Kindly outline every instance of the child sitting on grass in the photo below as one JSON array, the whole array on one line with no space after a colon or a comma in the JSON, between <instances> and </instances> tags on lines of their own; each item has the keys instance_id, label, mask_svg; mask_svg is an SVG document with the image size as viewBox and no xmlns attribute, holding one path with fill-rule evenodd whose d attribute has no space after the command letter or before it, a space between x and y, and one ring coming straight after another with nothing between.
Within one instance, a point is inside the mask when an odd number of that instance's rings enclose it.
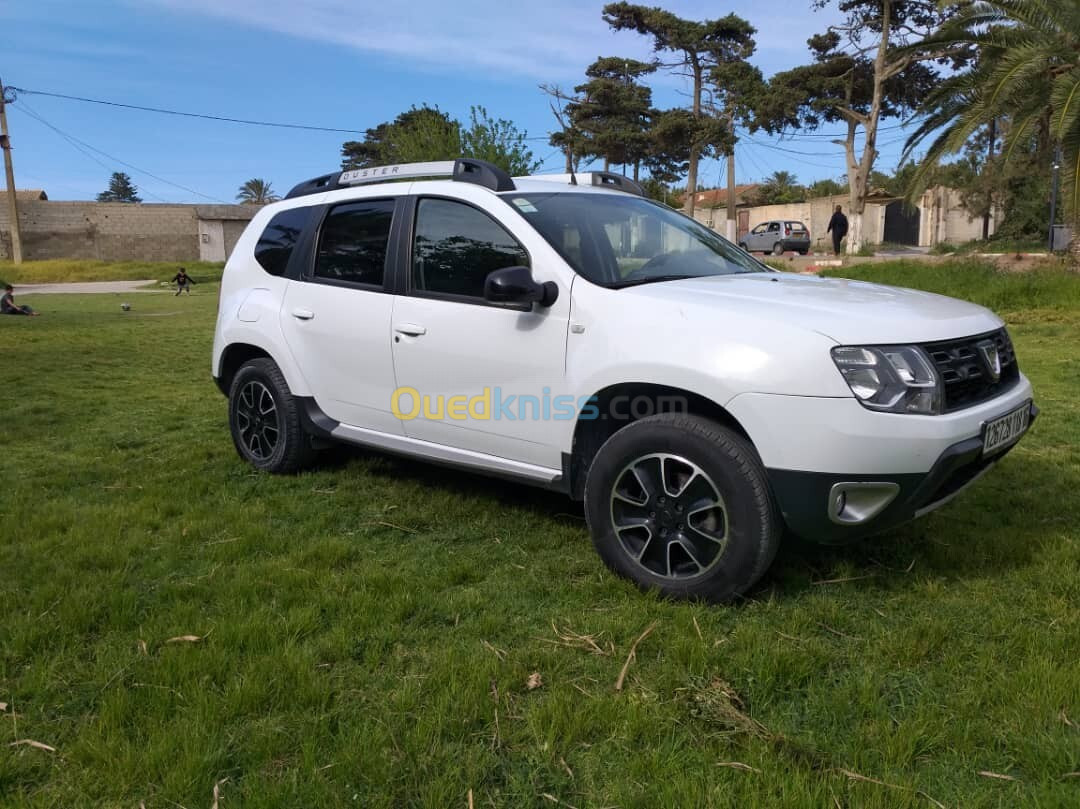
<instances>
[{"instance_id":1,"label":"child sitting on grass","mask_svg":"<svg viewBox=\"0 0 1080 809\"><path fill-rule=\"evenodd\" d=\"M36 312L30 306L20 306L14 303L14 290L12 285L8 284L5 287L5 293L0 300L0 314L11 315L39 316L40 313Z\"/></svg>"}]
</instances>

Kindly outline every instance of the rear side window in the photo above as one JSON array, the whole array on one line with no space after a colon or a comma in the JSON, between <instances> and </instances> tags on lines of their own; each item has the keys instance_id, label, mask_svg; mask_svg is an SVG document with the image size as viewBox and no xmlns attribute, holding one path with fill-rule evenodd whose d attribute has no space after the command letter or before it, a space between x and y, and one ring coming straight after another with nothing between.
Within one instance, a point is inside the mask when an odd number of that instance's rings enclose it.
<instances>
[{"instance_id":1,"label":"rear side window","mask_svg":"<svg viewBox=\"0 0 1080 809\"><path fill-rule=\"evenodd\" d=\"M384 278L388 243L394 208L394 200L365 200L332 207L323 223L313 275L320 279L382 287Z\"/></svg>"},{"instance_id":2,"label":"rear side window","mask_svg":"<svg viewBox=\"0 0 1080 809\"><path fill-rule=\"evenodd\" d=\"M512 266L530 266L528 253L503 227L485 213L466 204L442 199L421 199L418 205L413 255L413 288L418 291L482 298L486 277L490 272Z\"/></svg>"},{"instance_id":3,"label":"rear side window","mask_svg":"<svg viewBox=\"0 0 1080 809\"><path fill-rule=\"evenodd\" d=\"M282 211L274 216L264 230L255 247L254 254L257 261L267 273L277 276L284 275L292 252L309 220L311 207L304 207Z\"/></svg>"}]
</instances>

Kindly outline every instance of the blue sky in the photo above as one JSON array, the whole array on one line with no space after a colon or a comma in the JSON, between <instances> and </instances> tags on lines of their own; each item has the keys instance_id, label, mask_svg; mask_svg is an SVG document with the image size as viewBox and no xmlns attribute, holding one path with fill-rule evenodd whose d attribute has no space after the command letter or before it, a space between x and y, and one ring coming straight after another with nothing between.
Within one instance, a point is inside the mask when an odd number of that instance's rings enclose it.
<instances>
[{"instance_id":1,"label":"blue sky","mask_svg":"<svg viewBox=\"0 0 1080 809\"><path fill-rule=\"evenodd\" d=\"M373 2L357 0L0 0L0 79L14 87L224 116L362 130L392 118L412 104L429 103L464 121L474 103L528 131L534 153L551 172L561 170L561 157L545 140L554 122L539 82L571 87L582 80L584 67L601 54L649 58L650 42L637 34L611 32L601 18L602 2L489 0ZM240 184L254 176L270 180L279 194L306 178L338 168L343 134L268 128L190 119L24 94L8 108L18 188L44 188L52 199L86 199L102 191L112 170L129 172L147 202L232 201ZM806 60L805 38L828 25L830 12L812 12L809 1L739 2L664 2L664 8L696 20L736 12L758 28L755 62L767 76ZM758 133L737 148L737 181L756 181L781 168L795 173L801 182L843 175L842 150L820 134L780 141ZM666 75L652 81L656 106L688 104L685 81ZM901 132L884 131L879 168L894 168L901 148ZM710 186L722 180L722 166L710 160L700 180Z\"/></svg>"}]
</instances>

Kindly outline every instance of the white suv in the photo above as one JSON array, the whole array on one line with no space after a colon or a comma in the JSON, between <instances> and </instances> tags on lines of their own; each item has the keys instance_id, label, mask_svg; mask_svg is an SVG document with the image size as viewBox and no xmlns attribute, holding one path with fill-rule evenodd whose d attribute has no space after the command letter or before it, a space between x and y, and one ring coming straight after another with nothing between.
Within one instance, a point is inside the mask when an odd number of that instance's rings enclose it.
<instances>
[{"instance_id":1,"label":"white suv","mask_svg":"<svg viewBox=\"0 0 1080 809\"><path fill-rule=\"evenodd\" d=\"M340 172L311 180L258 213L237 244L224 272L212 360L212 374L229 400L229 424L239 455L261 470L286 472L301 468L321 445L343 442L551 488L583 501L594 544L607 565L641 585L673 596L726 600L746 591L769 567L784 529L828 543L861 537L912 519L944 503L1000 459L1026 431L1037 410L1001 319L980 306L918 291L774 272L704 226L640 195L637 185L608 173L513 178L481 160L462 160Z\"/></svg>"}]
</instances>

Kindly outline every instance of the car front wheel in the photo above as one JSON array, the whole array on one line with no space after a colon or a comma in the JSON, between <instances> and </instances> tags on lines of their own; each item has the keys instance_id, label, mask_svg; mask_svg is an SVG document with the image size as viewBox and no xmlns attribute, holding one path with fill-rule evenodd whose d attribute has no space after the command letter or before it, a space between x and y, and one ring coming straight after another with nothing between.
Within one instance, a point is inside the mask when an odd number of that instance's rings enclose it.
<instances>
[{"instance_id":1,"label":"car front wheel","mask_svg":"<svg viewBox=\"0 0 1080 809\"><path fill-rule=\"evenodd\" d=\"M638 420L614 434L600 449L588 472L585 495L586 516L596 549L609 567L646 589L655 589L668 596L724 602L745 593L766 571L778 548L783 529L762 466L753 447L739 434L708 419L687 415L665 414Z\"/></svg>"},{"instance_id":2,"label":"car front wheel","mask_svg":"<svg viewBox=\"0 0 1080 809\"><path fill-rule=\"evenodd\" d=\"M782 255L784 251L782 243L778 242L773 245L772 251L773 255L778 256Z\"/></svg>"},{"instance_id":3,"label":"car front wheel","mask_svg":"<svg viewBox=\"0 0 1080 809\"><path fill-rule=\"evenodd\" d=\"M285 379L276 363L269 358L260 358L248 362L239 369L233 378L229 396L229 421L231 434L238 454L256 468L273 473L286 473L298 470L310 463L314 454L310 441L303 428L298 401L292 395Z\"/></svg>"}]
</instances>

